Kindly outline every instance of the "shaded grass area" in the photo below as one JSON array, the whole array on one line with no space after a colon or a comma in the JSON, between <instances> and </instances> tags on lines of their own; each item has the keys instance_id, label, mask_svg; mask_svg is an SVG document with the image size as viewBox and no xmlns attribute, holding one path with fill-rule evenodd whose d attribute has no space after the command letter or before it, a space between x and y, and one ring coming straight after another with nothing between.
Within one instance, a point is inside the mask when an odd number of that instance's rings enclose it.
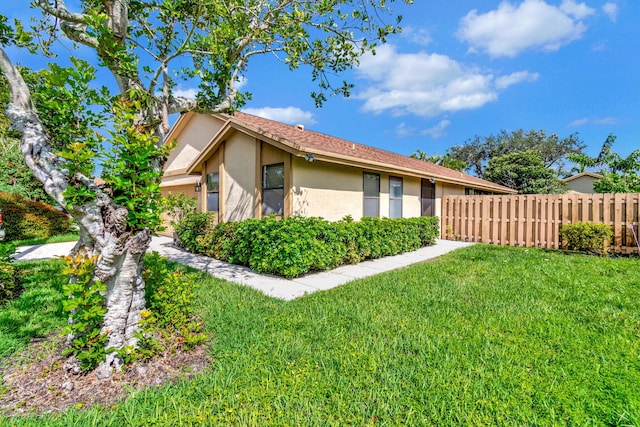
<instances>
[{"instance_id":1,"label":"shaded grass area","mask_svg":"<svg viewBox=\"0 0 640 427\"><path fill-rule=\"evenodd\" d=\"M11 425L484 425L640 425L640 262L636 259L613 259L573 256L539 250L474 245L429 262L353 282L342 287L289 302L276 301L250 289L204 276L198 291L200 309L212 339L214 362L208 371L191 380L140 392L116 407L67 412L57 416L9 419Z\"/></svg>"},{"instance_id":2,"label":"shaded grass area","mask_svg":"<svg viewBox=\"0 0 640 427\"><path fill-rule=\"evenodd\" d=\"M11 241L7 242L3 242L3 244L12 244L17 247L18 246L26 246L52 243L71 242L76 241L80 238L78 234L71 233L69 234L65 234L57 235L46 238L39 238L20 240Z\"/></svg>"},{"instance_id":3,"label":"shaded grass area","mask_svg":"<svg viewBox=\"0 0 640 427\"><path fill-rule=\"evenodd\" d=\"M4 364L6 357L18 352L27 346L31 340L44 338L63 326L66 322L66 317L62 311L63 285L68 282L68 277L62 274L63 260L50 260L48 261L27 261L16 263L21 280L23 290L18 297L0 308L0 365Z\"/></svg>"}]
</instances>

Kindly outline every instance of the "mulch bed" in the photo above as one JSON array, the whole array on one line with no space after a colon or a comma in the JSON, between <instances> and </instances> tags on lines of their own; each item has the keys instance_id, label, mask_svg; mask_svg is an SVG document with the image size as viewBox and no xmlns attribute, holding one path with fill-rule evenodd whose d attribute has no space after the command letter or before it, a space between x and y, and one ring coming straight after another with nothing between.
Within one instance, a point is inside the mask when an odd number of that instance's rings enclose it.
<instances>
[{"instance_id":1,"label":"mulch bed","mask_svg":"<svg viewBox=\"0 0 640 427\"><path fill-rule=\"evenodd\" d=\"M112 406L123 400L134 391L193 376L210 366L212 360L204 344L190 351L171 349L161 356L145 361L136 362L119 373L114 373L109 379L99 380L93 372L76 374L71 371L66 363L66 358L60 355L64 344L63 338L53 337L44 341L34 343L16 357L10 365L0 370L2 382L0 393L0 413L7 416L48 412L58 412L73 407L78 409L96 405Z\"/></svg>"}]
</instances>

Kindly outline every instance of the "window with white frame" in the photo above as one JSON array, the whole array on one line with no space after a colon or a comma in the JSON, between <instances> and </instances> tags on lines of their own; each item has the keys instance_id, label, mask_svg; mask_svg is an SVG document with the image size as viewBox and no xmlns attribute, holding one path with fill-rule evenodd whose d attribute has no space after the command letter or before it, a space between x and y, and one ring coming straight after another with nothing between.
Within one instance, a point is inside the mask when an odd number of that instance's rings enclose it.
<instances>
[{"instance_id":1,"label":"window with white frame","mask_svg":"<svg viewBox=\"0 0 640 427\"><path fill-rule=\"evenodd\" d=\"M364 172L363 177L363 191L364 195L363 208L363 216L372 217L379 217L380 207L380 175L372 173Z\"/></svg>"},{"instance_id":2,"label":"window with white frame","mask_svg":"<svg viewBox=\"0 0 640 427\"><path fill-rule=\"evenodd\" d=\"M403 185L403 179L399 177L389 177L389 218L402 218Z\"/></svg>"}]
</instances>

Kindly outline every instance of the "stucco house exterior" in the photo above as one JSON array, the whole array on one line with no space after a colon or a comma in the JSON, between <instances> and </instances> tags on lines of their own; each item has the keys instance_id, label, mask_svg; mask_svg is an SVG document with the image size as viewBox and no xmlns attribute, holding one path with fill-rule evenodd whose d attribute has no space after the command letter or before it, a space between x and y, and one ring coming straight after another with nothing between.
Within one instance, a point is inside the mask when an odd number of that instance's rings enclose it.
<instances>
[{"instance_id":1,"label":"stucco house exterior","mask_svg":"<svg viewBox=\"0 0 640 427\"><path fill-rule=\"evenodd\" d=\"M161 187L163 194L181 192L197 198L199 211L216 211L220 221L237 221L272 214L287 216L318 216L334 222L350 214L355 220L365 216L392 217L440 216L442 195L497 193L502 194L516 194L515 190L437 165L309 130L300 125L293 126L239 112L232 115L189 113L182 114L166 138L178 142L167 161Z\"/></svg>"},{"instance_id":2,"label":"stucco house exterior","mask_svg":"<svg viewBox=\"0 0 640 427\"><path fill-rule=\"evenodd\" d=\"M590 172L583 172L563 179L562 181L568 186L569 192L580 193L594 193L594 182L603 176L596 173Z\"/></svg>"}]
</instances>

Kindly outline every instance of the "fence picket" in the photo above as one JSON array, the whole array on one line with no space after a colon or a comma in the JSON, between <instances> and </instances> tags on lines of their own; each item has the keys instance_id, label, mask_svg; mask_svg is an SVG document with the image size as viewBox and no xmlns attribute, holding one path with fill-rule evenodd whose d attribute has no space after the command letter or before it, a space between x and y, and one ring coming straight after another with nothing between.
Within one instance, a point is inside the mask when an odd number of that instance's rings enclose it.
<instances>
[{"instance_id":1,"label":"fence picket","mask_svg":"<svg viewBox=\"0 0 640 427\"><path fill-rule=\"evenodd\" d=\"M634 225L636 230L640 229L640 192L627 194L574 194L552 195L499 195L477 196L442 196L442 237L446 239L446 225L453 229L452 237L465 241L491 243L500 245L554 248L559 249L562 244L559 235L562 225L583 221L607 224L611 227L614 237L611 246L612 251L619 254L638 254L639 251L629 225Z\"/></svg>"}]
</instances>

